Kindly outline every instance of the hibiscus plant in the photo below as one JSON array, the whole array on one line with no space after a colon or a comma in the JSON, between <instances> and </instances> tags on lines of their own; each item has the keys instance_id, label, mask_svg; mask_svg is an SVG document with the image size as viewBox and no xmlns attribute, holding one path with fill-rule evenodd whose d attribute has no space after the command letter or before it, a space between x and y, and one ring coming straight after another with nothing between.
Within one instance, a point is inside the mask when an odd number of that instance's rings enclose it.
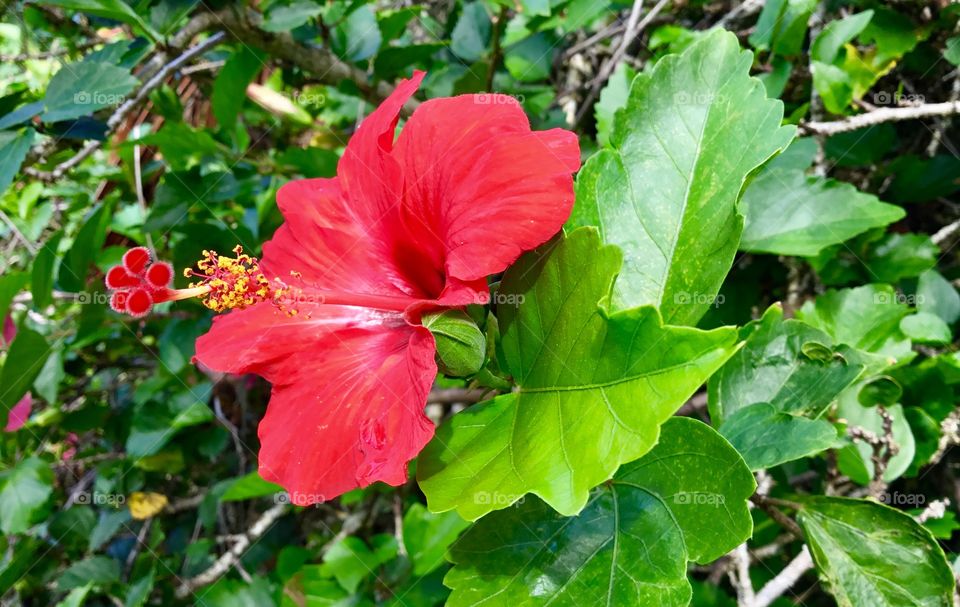
<instances>
[{"instance_id":1,"label":"hibiscus plant","mask_svg":"<svg viewBox=\"0 0 960 607\"><path fill-rule=\"evenodd\" d=\"M5 239L0 282L0 399L5 430L0 436L0 602L5 605L530 606L564 605L945 607L960 604L956 590L960 356L956 351L960 163L952 141L960 91L960 10L948 2L771 0L755 2L460 0L442 3L278 0L252 3L47 0L7 5L0 29L0 231Z\"/></svg>"}]
</instances>

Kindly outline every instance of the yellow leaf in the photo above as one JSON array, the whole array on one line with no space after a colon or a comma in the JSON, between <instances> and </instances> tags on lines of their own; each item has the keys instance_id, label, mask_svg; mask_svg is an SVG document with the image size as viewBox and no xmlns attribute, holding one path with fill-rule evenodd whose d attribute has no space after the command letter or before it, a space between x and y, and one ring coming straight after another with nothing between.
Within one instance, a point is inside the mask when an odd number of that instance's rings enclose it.
<instances>
[{"instance_id":1,"label":"yellow leaf","mask_svg":"<svg viewBox=\"0 0 960 607\"><path fill-rule=\"evenodd\" d=\"M134 492L129 496L128 505L131 515L134 519L141 520L151 518L160 512L166 507L168 500L166 496L160 493L148 492Z\"/></svg>"}]
</instances>

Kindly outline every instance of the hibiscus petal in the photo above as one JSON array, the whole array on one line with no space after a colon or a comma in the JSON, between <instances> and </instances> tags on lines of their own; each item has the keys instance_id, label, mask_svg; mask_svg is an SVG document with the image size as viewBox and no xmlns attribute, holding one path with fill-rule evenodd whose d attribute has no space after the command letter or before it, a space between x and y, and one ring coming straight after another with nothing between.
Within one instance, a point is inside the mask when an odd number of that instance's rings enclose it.
<instances>
[{"instance_id":1,"label":"hibiscus petal","mask_svg":"<svg viewBox=\"0 0 960 607\"><path fill-rule=\"evenodd\" d=\"M367 226L373 226L389 211L397 206L400 196L402 181L399 167L394 159L390 157L400 112L404 104L416 91L426 73L417 70L411 78L400 82L388 99L366 117L350 139L338 164L338 177L342 188L349 199L360 203L355 210Z\"/></svg>"},{"instance_id":2,"label":"hibiscus petal","mask_svg":"<svg viewBox=\"0 0 960 607\"><path fill-rule=\"evenodd\" d=\"M285 487L296 504L304 505L330 499L352 489L380 481L395 485L405 482L407 464L433 436L434 426L422 411L436 373L434 340L426 329L407 325L400 315L347 306L302 306L297 317L288 317L268 302L216 318L210 332L198 339L196 359L209 367L231 373L258 373L273 384L271 399L260 427L260 475Z\"/></svg>"},{"instance_id":3,"label":"hibiscus petal","mask_svg":"<svg viewBox=\"0 0 960 607\"><path fill-rule=\"evenodd\" d=\"M447 275L465 280L472 280L502 271L522 253L545 242L562 227L573 205L573 174L581 165L577 137L567 130L532 131L519 103L504 95L466 95L457 97L431 100L422 104L404 126L393 153L402 168L404 179L403 222L420 248L440 249L445 260Z\"/></svg>"},{"instance_id":4,"label":"hibiscus petal","mask_svg":"<svg viewBox=\"0 0 960 607\"><path fill-rule=\"evenodd\" d=\"M19 430L26 422L30 415L32 407L32 396L28 392L17 404L12 407L8 413L8 420L4 430L7 432L13 432Z\"/></svg>"},{"instance_id":5,"label":"hibiscus petal","mask_svg":"<svg viewBox=\"0 0 960 607\"><path fill-rule=\"evenodd\" d=\"M371 228L363 225L344 197L337 179L306 179L287 182L277 193L277 203L286 221L276 232L272 240L265 244L261 267L268 276L287 280L292 272L299 272L308 283L321 288L343 290L355 292L402 296L409 293L410 289L402 278L398 276L393 263L376 244L380 237L378 232L368 233Z\"/></svg>"}]
</instances>

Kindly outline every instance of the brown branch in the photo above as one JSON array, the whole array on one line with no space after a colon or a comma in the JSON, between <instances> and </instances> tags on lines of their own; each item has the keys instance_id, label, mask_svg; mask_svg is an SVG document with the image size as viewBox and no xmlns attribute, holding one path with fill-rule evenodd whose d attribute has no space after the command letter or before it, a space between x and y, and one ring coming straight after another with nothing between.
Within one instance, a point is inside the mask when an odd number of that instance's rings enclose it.
<instances>
[{"instance_id":1,"label":"brown branch","mask_svg":"<svg viewBox=\"0 0 960 607\"><path fill-rule=\"evenodd\" d=\"M390 83L384 82L372 83L364 71L343 61L329 50L318 46L309 46L298 43L287 33L270 33L260 28L262 17L256 12L237 13L232 6L212 14L211 26L221 30L237 40L265 51L273 57L290 63L313 75L322 83L335 84L343 80L352 81L368 101L378 103L390 96L394 89ZM405 103L403 110L408 116L420 103L411 98Z\"/></svg>"}]
</instances>

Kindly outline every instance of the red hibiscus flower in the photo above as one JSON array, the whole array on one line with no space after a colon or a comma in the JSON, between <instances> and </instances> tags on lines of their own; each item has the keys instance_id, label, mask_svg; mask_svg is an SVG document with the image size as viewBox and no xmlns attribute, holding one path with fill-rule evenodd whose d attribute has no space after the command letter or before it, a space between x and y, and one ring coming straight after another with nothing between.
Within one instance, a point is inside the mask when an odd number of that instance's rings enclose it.
<instances>
[{"instance_id":1,"label":"red hibiscus flower","mask_svg":"<svg viewBox=\"0 0 960 607\"><path fill-rule=\"evenodd\" d=\"M211 330L197 341L196 360L213 369L234 374L257 373L273 384L271 399L260 427L259 474L285 487L298 506L323 501L378 480L395 486L406 481L407 465L434 435L434 425L422 412L437 371L433 336L418 322L423 312L488 301L487 276L503 271L523 252L541 244L562 228L574 201L572 175L580 166L576 135L561 129L533 132L518 102L503 95L468 95L424 102L395 137L400 107L416 91L424 73L416 73L365 119L348 144L333 179L308 179L287 183L276 196L285 222L265 245L262 261L241 254L231 260L212 253L202 262L192 291L207 291L207 305L215 310L236 309L215 319Z\"/></svg>"}]
</instances>

